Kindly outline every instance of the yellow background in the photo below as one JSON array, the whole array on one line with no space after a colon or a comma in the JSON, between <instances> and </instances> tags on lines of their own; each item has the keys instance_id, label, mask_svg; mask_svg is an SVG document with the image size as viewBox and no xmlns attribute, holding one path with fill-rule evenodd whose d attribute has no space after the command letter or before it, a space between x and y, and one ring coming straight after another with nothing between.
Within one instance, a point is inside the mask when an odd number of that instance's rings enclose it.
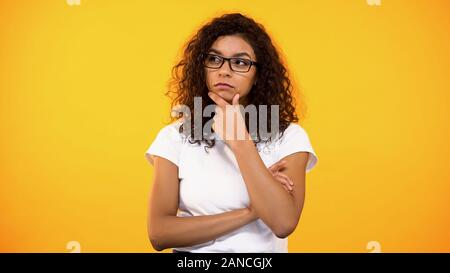
<instances>
[{"instance_id":1,"label":"yellow background","mask_svg":"<svg viewBox=\"0 0 450 273\"><path fill-rule=\"evenodd\" d=\"M381 6L371 6L364 0L256 1L121 1L81 0L80 5L69 5L66 0L12 1L0 1L0 252L69 252L65 245L70 241L80 242L82 252L153 252L146 233L147 203L153 171L143 154L169 116L169 101L163 94L173 66L184 42L203 24L213 17L226 12L243 12L263 24L286 59L294 80L303 91L308 111L302 124L308 132L320 162L307 177L307 199L299 225L289 239L289 252L369 252L367 242L378 241L382 252L450 252L450 144L450 79L450 21L448 0L381 0Z\"/></svg>"}]
</instances>

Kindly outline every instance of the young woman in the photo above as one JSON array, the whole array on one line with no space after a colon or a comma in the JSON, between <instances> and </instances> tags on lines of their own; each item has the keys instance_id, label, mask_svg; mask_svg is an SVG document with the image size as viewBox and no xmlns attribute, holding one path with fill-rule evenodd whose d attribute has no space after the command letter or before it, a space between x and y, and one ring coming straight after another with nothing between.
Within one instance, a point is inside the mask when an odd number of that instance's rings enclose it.
<instances>
[{"instance_id":1,"label":"young woman","mask_svg":"<svg viewBox=\"0 0 450 273\"><path fill-rule=\"evenodd\" d=\"M154 182L149 204L148 229L149 238L154 248L159 251L170 247L175 252L288 252L287 238L296 228L303 208L305 193L305 175L318 161L305 130L298 124L291 84L285 67L263 26L240 14L225 14L204 25L186 46L182 60L174 67L174 78L168 94L175 94L172 105L184 105L194 112L194 98L200 98L203 111L207 105L214 105L218 111L212 116L200 116L202 124L213 121L212 134L202 134L194 138L195 122L190 122L183 116L174 116L174 122L162 128L146 153L146 158L154 167ZM234 122L224 122L219 126L218 120L226 120L227 109L240 106L278 105L278 128L271 128L271 117L275 117L269 110L267 121L258 121L257 128L263 125L278 133L273 137L263 139L259 130L249 130L249 121L240 112ZM226 138L229 130L243 127L245 139Z\"/></svg>"}]
</instances>

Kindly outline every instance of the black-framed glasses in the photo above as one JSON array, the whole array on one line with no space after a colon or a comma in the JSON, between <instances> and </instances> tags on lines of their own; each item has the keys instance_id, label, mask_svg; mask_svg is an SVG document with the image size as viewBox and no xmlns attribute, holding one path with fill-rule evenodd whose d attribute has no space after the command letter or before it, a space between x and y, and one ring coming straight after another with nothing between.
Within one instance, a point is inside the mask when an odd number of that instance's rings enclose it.
<instances>
[{"instance_id":1,"label":"black-framed glasses","mask_svg":"<svg viewBox=\"0 0 450 273\"><path fill-rule=\"evenodd\" d=\"M212 54L208 53L205 58L204 62L204 66L208 68L217 69L221 68L225 61L226 59L229 63L229 66L232 71L239 72L248 72L252 66L253 65L257 66L257 62L247 59L234 57L230 58L228 58L214 54Z\"/></svg>"}]
</instances>

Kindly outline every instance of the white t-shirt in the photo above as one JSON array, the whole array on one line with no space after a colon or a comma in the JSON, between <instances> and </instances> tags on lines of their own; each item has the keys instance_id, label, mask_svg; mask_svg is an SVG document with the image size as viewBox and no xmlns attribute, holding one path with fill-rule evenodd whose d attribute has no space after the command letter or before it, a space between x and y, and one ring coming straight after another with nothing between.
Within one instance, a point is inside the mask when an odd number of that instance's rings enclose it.
<instances>
[{"instance_id":1,"label":"white t-shirt","mask_svg":"<svg viewBox=\"0 0 450 273\"><path fill-rule=\"evenodd\" d=\"M249 197L246 186L234 155L230 148L213 132L216 141L215 146L206 152L204 148L205 144L192 144L178 131L181 121L179 120L162 128L155 139L146 152L146 154L159 156L169 160L178 166L178 175L180 180L179 191L179 208L177 216L185 217L217 214L249 206ZM258 219L214 240L188 247L178 247L174 250L194 252L271 252L288 252L287 239L278 238L262 220ZM317 157L312 147L307 134L305 130L297 124L291 123L285 131L282 137L278 137L268 144L257 143L258 152L266 167L270 166L285 157L296 152L305 151L310 153L306 168L308 173L317 161ZM150 158L151 164L154 161Z\"/></svg>"}]
</instances>

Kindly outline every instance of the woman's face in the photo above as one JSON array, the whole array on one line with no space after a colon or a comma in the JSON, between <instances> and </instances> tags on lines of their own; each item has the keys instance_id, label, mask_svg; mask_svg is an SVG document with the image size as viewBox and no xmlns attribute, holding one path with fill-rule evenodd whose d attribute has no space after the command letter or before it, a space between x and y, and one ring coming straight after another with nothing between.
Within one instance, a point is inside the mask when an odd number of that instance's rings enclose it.
<instances>
[{"instance_id":1,"label":"woman's face","mask_svg":"<svg viewBox=\"0 0 450 273\"><path fill-rule=\"evenodd\" d=\"M256 80L256 69L255 65L251 65L249 72L237 72L230 69L230 62L225 60L223 64L220 68L211 68L205 67L206 71L206 83L209 91L216 93L230 103L231 103L233 97L236 93L240 93L240 104L246 105L246 97ZM212 45L208 53L229 58L233 57L257 62L256 57L252 47L244 39L237 35L228 35L226 36L220 36ZM231 65L239 71L239 67L245 68L244 62L236 62ZM230 85L231 87L217 84L224 83ZM211 61L217 61L217 58L212 57Z\"/></svg>"}]
</instances>

